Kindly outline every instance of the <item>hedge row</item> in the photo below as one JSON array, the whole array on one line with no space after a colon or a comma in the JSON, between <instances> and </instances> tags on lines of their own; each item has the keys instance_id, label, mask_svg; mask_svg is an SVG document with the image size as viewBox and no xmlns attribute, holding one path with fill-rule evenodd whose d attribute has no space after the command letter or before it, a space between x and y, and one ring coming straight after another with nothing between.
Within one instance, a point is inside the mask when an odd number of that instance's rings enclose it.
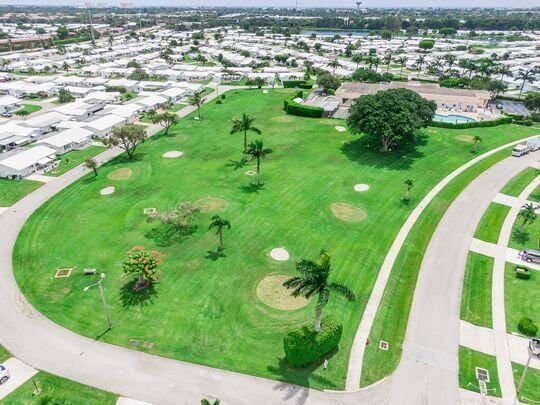
<instances>
[{"instance_id":1,"label":"hedge row","mask_svg":"<svg viewBox=\"0 0 540 405\"><path fill-rule=\"evenodd\" d=\"M442 128L459 129L464 129L484 127L492 127L507 124L513 123L513 117L504 117L495 120L481 121L470 122L464 123L458 123L456 124L447 122L431 121L430 126Z\"/></svg>"},{"instance_id":2,"label":"hedge row","mask_svg":"<svg viewBox=\"0 0 540 405\"><path fill-rule=\"evenodd\" d=\"M342 334L342 324L331 318L325 318L322 323L322 327L319 333L315 332L313 325L305 326L299 329L287 333L284 339L284 346L286 358L289 364L295 367L303 367L319 359L333 350L338 347Z\"/></svg>"},{"instance_id":3,"label":"hedge row","mask_svg":"<svg viewBox=\"0 0 540 405\"><path fill-rule=\"evenodd\" d=\"M293 115L301 116L305 117L318 118L322 117L324 110L323 108L304 105L295 102L294 99L303 97L303 91L298 91L288 96L284 101L284 108L287 113Z\"/></svg>"},{"instance_id":4,"label":"hedge row","mask_svg":"<svg viewBox=\"0 0 540 405\"><path fill-rule=\"evenodd\" d=\"M312 89L313 85L308 83L304 80L283 80L282 83L284 88L295 88L308 89Z\"/></svg>"}]
</instances>

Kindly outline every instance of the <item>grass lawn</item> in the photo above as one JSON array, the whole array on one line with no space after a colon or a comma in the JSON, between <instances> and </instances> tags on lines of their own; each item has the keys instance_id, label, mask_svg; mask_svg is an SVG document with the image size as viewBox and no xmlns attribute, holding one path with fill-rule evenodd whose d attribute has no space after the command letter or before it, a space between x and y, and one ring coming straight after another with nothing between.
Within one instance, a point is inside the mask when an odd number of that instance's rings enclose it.
<instances>
[{"instance_id":1,"label":"grass lawn","mask_svg":"<svg viewBox=\"0 0 540 405\"><path fill-rule=\"evenodd\" d=\"M202 120L183 119L165 136L155 135L138 148L138 158L129 163L123 155L102 167L98 178L89 175L57 194L33 215L21 233L14 256L15 275L21 289L35 307L54 321L91 338L102 333L105 327L97 290L83 293L82 288L94 280L81 274L80 269L91 266L107 273L105 290L115 326L101 340L170 357L319 388L343 388L345 380L349 351L362 312L386 253L399 229L418 201L445 175L472 157L469 144L461 140L462 131L430 129L422 144L385 156L365 148L365 140L334 129L341 121L290 116L283 113L283 99L290 91L278 88L265 94L257 90L228 91L226 104L211 103L201 108ZM283 336L287 331L314 321L315 299L303 308L285 312L268 306L257 299L256 289L260 281L270 274L295 275L294 262L301 258L315 258L322 247L333 253L333 279L344 283L356 293L357 301L352 304L338 296L332 297L325 311L343 321L344 331L340 347L325 372L320 363L301 369L290 368L283 359ZM232 229L225 232L225 252L216 254L216 235L207 229L213 213L201 213L191 234L181 240L156 223L148 223L142 210L151 206L164 211L180 201L193 201L210 196L227 200L228 208L219 214L232 222ZM253 163L241 165L242 135L229 135L231 118L245 112L257 116L256 126L261 129L265 145L275 151L262 162L262 188L254 187L245 172L254 168ZM140 294L132 293L132 278L122 273L122 261L125 251L140 244L160 251L165 255L160 281L153 290ZM466 131L482 135L486 149L534 133L534 128L506 126ZM334 217L330 208L333 202L345 202L363 210L367 215L362 222L345 222ZM292 257L286 262L276 262L267 255L271 248L284 246ZM402 203L405 179L416 179L410 204ZM108 179L107 175L120 168L130 168L133 176L121 181ZM78 267L69 278L53 279L53 275L58 267ZM185 152L180 159L163 159L163 153L176 150ZM370 191L359 193L352 189L357 182L370 184ZM115 194L100 196L101 188L114 184ZM144 342L154 343L151 349L143 349ZM459 187L471 180L469 176Z\"/></svg>"},{"instance_id":2,"label":"grass lawn","mask_svg":"<svg viewBox=\"0 0 540 405\"><path fill-rule=\"evenodd\" d=\"M11 357L11 355L6 349L1 346L0 347L0 363L4 362L6 360Z\"/></svg>"},{"instance_id":3,"label":"grass lawn","mask_svg":"<svg viewBox=\"0 0 540 405\"><path fill-rule=\"evenodd\" d=\"M518 197L521 192L535 179L538 174L538 170L532 167L529 167L520 173L510 180L506 186L501 190L501 193L506 194L512 196Z\"/></svg>"},{"instance_id":4,"label":"grass lawn","mask_svg":"<svg viewBox=\"0 0 540 405\"><path fill-rule=\"evenodd\" d=\"M505 304L507 331L508 333L515 332L519 333L517 326L520 318L523 316L527 316L534 320L537 325L540 325L540 272L531 269L531 279L525 280L516 278L514 272L516 265L511 263L506 263L505 268Z\"/></svg>"},{"instance_id":5,"label":"grass lawn","mask_svg":"<svg viewBox=\"0 0 540 405\"><path fill-rule=\"evenodd\" d=\"M36 181L28 180L24 179L20 180L14 180L0 179L0 207L11 206L26 195L41 186L43 183Z\"/></svg>"},{"instance_id":6,"label":"grass lawn","mask_svg":"<svg viewBox=\"0 0 540 405\"><path fill-rule=\"evenodd\" d=\"M494 259L474 252L469 252L464 280L461 303L461 319L474 324L490 328L492 327L491 299L492 279L492 274Z\"/></svg>"},{"instance_id":7,"label":"grass lawn","mask_svg":"<svg viewBox=\"0 0 540 405\"><path fill-rule=\"evenodd\" d=\"M29 114L36 112L42 109L42 107L38 105L32 104L23 104L23 106L22 108L17 111L19 111L23 110L28 111Z\"/></svg>"},{"instance_id":8,"label":"grass lawn","mask_svg":"<svg viewBox=\"0 0 540 405\"><path fill-rule=\"evenodd\" d=\"M169 108L165 109L169 112L176 112L188 105L190 105L187 103L175 103L177 104L173 104L173 106Z\"/></svg>"},{"instance_id":9,"label":"grass lawn","mask_svg":"<svg viewBox=\"0 0 540 405\"><path fill-rule=\"evenodd\" d=\"M2 404L7 405L25 405L61 403L66 404L105 405L109 404L114 405L118 397L117 395L97 389L66 379L41 371L2 400ZM41 392L37 396L33 394L34 390L33 380L37 382ZM47 403L47 399L54 400Z\"/></svg>"},{"instance_id":10,"label":"grass lawn","mask_svg":"<svg viewBox=\"0 0 540 405\"><path fill-rule=\"evenodd\" d=\"M528 371L519 396L519 400L523 403L532 404L536 404L540 402L540 370L535 369L530 367ZM518 385L525 367L523 365L516 363L512 363L512 367L516 388Z\"/></svg>"},{"instance_id":11,"label":"grass lawn","mask_svg":"<svg viewBox=\"0 0 540 405\"><path fill-rule=\"evenodd\" d=\"M121 95L120 100L123 102L129 101L137 97L138 95L138 93L133 91L129 92L126 92Z\"/></svg>"},{"instance_id":12,"label":"grass lawn","mask_svg":"<svg viewBox=\"0 0 540 405\"><path fill-rule=\"evenodd\" d=\"M423 256L433 233L442 216L451 203L472 180L497 162L509 156L509 149L499 152L481 161L461 174L447 185L443 191L438 194L426 209L412 229L399 254L393 268L369 338L371 342L387 341L390 345L390 350L384 351L378 349L378 345L372 344L367 347L364 359L361 386L367 386L391 374L398 364L401 357L402 347L417 277L422 261Z\"/></svg>"},{"instance_id":13,"label":"grass lawn","mask_svg":"<svg viewBox=\"0 0 540 405\"><path fill-rule=\"evenodd\" d=\"M496 203L491 203L481 219L475 234L475 238L492 243L497 243L501 228L506 217L510 210L510 207Z\"/></svg>"},{"instance_id":14,"label":"grass lawn","mask_svg":"<svg viewBox=\"0 0 540 405\"><path fill-rule=\"evenodd\" d=\"M539 202L540 200L540 186L538 186L531 194L528 199L531 201Z\"/></svg>"},{"instance_id":15,"label":"grass lawn","mask_svg":"<svg viewBox=\"0 0 540 405\"><path fill-rule=\"evenodd\" d=\"M74 150L67 153L59 157L61 163L56 167L52 170L46 173L46 175L53 176L59 176L84 162L85 159L93 157L106 150L106 148L101 146L94 146L92 145L82 150Z\"/></svg>"},{"instance_id":16,"label":"grass lawn","mask_svg":"<svg viewBox=\"0 0 540 405\"><path fill-rule=\"evenodd\" d=\"M477 392L480 392L478 385L478 380L476 374L476 367L482 368L488 370L489 374L489 382L486 382L489 396L501 397L501 391L498 379L498 375L496 357L486 354L461 346L459 347L459 384L461 388Z\"/></svg>"}]
</instances>

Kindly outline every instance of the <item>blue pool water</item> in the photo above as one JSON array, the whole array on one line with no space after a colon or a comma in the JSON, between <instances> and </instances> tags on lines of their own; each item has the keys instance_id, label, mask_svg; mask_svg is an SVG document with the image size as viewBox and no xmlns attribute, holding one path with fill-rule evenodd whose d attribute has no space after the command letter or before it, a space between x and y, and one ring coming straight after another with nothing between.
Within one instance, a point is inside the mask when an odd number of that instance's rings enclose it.
<instances>
[{"instance_id":1,"label":"blue pool water","mask_svg":"<svg viewBox=\"0 0 540 405\"><path fill-rule=\"evenodd\" d=\"M443 122L454 123L462 123L475 122L476 120L470 117L461 115L453 114L451 115L435 114L433 118L433 121Z\"/></svg>"}]
</instances>

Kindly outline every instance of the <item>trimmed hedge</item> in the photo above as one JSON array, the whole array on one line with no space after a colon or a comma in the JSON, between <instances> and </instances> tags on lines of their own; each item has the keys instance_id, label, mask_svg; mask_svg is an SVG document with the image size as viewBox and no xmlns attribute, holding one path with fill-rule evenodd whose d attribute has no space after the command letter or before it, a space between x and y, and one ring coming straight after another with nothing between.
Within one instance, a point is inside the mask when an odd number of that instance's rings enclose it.
<instances>
[{"instance_id":1,"label":"trimmed hedge","mask_svg":"<svg viewBox=\"0 0 540 405\"><path fill-rule=\"evenodd\" d=\"M306 80L283 80L282 83L284 88L293 88L300 87L300 85L307 83L304 81Z\"/></svg>"},{"instance_id":2,"label":"trimmed hedge","mask_svg":"<svg viewBox=\"0 0 540 405\"><path fill-rule=\"evenodd\" d=\"M294 99L303 97L303 91L298 91L285 98L284 103L284 108L287 113L293 115L301 116L305 117L318 118L322 117L324 110L323 108L304 105L295 102Z\"/></svg>"},{"instance_id":3,"label":"trimmed hedge","mask_svg":"<svg viewBox=\"0 0 540 405\"><path fill-rule=\"evenodd\" d=\"M459 123L455 124L447 122L431 121L429 125L434 127L456 129L463 129L485 127L492 127L507 124L513 123L513 117L504 117L495 120L483 121L479 121L464 123Z\"/></svg>"},{"instance_id":4,"label":"trimmed hedge","mask_svg":"<svg viewBox=\"0 0 540 405\"><path fill-rule=\"evenodd\" d=\"M518 330L522 333L528 336L535 336L538 331L538 327L531 318L524 316L519 320L518 326Z\"/></svg>"},{"instance_id":5,"label":"trimmed hedge","mask_svg":"<svg viewBox=\"0 0 540 405\"><path fill-rule=\"evenodd\" d=\"M322 323L321 331L316 333L313 325L305 326L299 329L287 333L284 338L284 346L287 362L294 367L303 367L319 359L333 350L338 347L342 334L342 324L331 318L325 318Z\"/></svg>"}]
</instances>

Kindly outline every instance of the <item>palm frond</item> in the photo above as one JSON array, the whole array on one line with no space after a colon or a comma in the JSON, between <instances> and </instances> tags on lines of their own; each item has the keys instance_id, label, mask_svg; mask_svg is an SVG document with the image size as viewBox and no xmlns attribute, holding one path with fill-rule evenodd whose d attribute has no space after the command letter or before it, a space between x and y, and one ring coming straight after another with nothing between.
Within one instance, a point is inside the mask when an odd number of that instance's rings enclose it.
<instances>
[{"instance_id":1,"label":"palm frond","mask_svg":"<svg viewBox=\"0 0 540 405\"><path fill-rule=\"evenodd\" d=\"M354 293L349 288L342 284L340 283L334 282L330 284L329 284L328 288L331 290L336 292L342 295L349 301L354 301L356 298Z\"/></svg>"}]
</instances>

